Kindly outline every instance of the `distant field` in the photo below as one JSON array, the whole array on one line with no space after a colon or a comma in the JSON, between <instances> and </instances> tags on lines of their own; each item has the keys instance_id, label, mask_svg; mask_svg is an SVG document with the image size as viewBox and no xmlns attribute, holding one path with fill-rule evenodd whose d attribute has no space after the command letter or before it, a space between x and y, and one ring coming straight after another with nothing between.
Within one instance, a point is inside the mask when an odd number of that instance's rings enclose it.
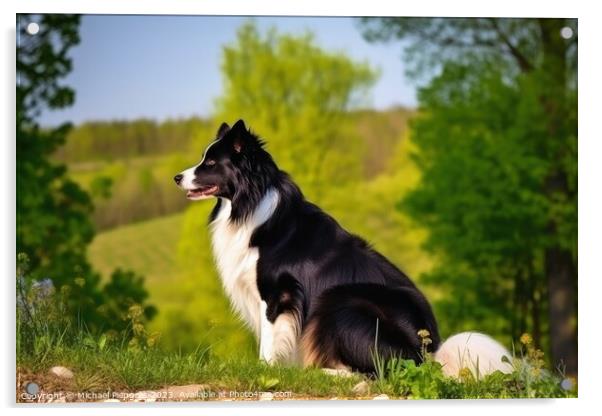
<instances>
[{"instance_id":1,"label":"distant field","mask_svg":"<svg viewBox=\"0 0 602 416\"><path fill-rule=\"evenodd\" d=\"M180 235L183 214L177 214L120 227L97 235L89 249L89 256L95 268L102 273L103 278L107 278L114 269L118 267L133 270L146 277L147 285L151 291L158 284L162 285L167 280L177 274L176 258L177 254L176 250Z\"/></svg>"}]
</instances>

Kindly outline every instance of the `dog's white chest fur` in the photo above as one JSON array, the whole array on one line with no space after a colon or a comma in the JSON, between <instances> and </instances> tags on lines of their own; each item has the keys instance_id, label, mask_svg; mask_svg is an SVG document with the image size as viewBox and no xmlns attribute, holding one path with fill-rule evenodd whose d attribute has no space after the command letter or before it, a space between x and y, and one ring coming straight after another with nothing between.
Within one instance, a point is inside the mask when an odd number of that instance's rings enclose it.
<instances>
[{"instance_id":1,"label":"dog's white chest fur","mask_svg":"<svg viewBox=\"0 0 602 416\"><path fill-rule=\"evenodd\" d=\"M259 335L261 322L260 315L260 306L261 300L257 285L257 261L259 257L258 249L249 246L250 240L253 233L257 228L270 218L278 204L279 196L275 190L268 190L256 209L245 222L237 224L230 221L231 208L231 201L222 198L220 209L215 219L210 225L212 236L212 244L214 256L224 289L229 297L234 309L254 332Z\"/></svg>"}]
</instances>

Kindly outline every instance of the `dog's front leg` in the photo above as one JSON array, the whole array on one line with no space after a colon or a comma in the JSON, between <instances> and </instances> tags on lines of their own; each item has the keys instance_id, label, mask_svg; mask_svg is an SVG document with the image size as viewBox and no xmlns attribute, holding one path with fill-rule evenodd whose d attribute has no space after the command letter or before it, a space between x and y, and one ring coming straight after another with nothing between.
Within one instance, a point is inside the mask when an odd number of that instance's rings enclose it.
<instances>
[{"instance_id":1,"label":"dog's front leg","mask_svg":"<svg viewBox=\"0 0 602 416\"><path fill-rule=\"evenodd\" d=\"M269 363L273 362L274 331L274 325L268 320L267 315L267 304L265 301L261 301L260 306L260 333L259 358Z\"/></svg>"},{"instance_id":2,"label":"dog's front leg","mask_svg":"<svg viewBox=\"0 0 602 416\"><path fill-rule=\"evenodd\" d=\"M298 355L297 346L299 335L299 325L292 312L285 312L278 315L272 324L267 317L267 303L262 300L260 308L261 319L260 334L260 345L259 350L261 359L272 365L277 362L291 364L296 364L298 361Z\"/></svg>"}]
</instances>

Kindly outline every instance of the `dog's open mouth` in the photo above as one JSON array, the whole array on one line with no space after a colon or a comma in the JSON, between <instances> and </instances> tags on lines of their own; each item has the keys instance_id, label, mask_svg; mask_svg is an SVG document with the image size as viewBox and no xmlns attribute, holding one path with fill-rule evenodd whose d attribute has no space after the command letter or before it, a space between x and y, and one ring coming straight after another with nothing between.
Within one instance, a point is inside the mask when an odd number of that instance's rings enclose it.
<instances>
[{"instance_id":1,"label":"dog's open mouth","mask_svg":"<svg viewBox=\"0 0 602 416\"><path fill-rule=\"evenodd\" d=\"M186 194L187 199L196 200L208 198L216 194L219 189L217 185L206 185L196 189L188 190Z\"/></svg>"}]
</instances>

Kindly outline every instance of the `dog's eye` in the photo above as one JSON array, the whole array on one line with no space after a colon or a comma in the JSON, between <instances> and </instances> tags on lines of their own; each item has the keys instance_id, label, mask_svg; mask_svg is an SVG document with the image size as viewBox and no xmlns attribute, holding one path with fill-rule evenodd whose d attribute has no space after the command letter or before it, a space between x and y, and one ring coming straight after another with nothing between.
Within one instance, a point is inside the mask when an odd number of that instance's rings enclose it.
<instances>
[{"instance_id":1,"label":"dog's eye","mask_svg":"<svg viewBox=\"0 0 602 416\"><path fill-rule=\"evenodd\" d=\"M216 164L215 160L209 159L210 160L206 160L205 163L206 166L214 166Z\"/></svg>"}]
</instances>

